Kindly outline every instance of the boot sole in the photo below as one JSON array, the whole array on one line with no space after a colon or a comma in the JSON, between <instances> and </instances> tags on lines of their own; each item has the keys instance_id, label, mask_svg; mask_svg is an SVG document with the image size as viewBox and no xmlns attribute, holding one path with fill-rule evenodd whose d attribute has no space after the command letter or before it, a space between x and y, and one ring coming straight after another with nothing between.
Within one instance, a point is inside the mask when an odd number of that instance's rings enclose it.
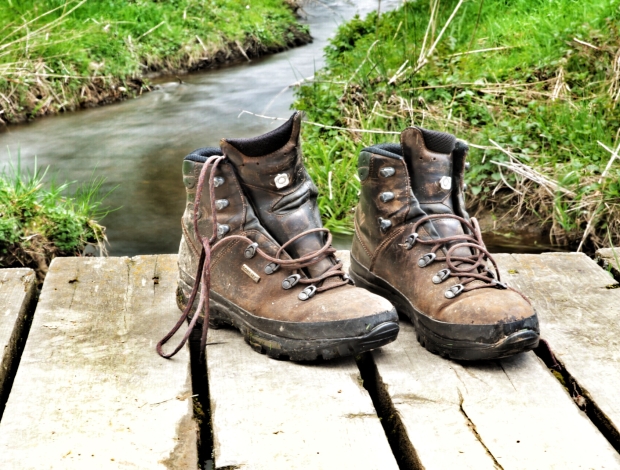
<instances>
[{"instance_id":1,"label":"boot sole","mask_svg":"<svg viewBox=\"0 0 620 470\"><path fill-rule=\"evenodd\" d=\"M243 335L246 342L256 351L275 359L297 361L307 361L326 360L355 355L383 346L395 340L399 331L399 324L393 320L380 323L363 336L325 339L296 339L277 336L260 330L247 321L247 315L245 311L213 292L210 298L209 328L217 329L224 326L231 326L239 330ZM182 311L186 306L189 294L179 285L177 292L177 304ZM194 308L191 314L195 314Z\"/></svg>"},{"instance_id":2,"label":"boot sole","mask_svg":"<svg viewBox=\"0 0 620 470\"><path fill-rule=\"evenodd\" d=\"M500 359L537 348L539 342L538 321L536 315L524 320L498 325L471 325L451 324L434 320L416 310L404 295L386 281L372 273L351 255L351 265L349 273L357 286L368 290L389 300L396 308L399 313L408 317L414 325L418 342L430 352L450 359L462 361L474 361ZM489 343L469 340L459 340L437 334L437 330L452 330L456 333L460 332L472 334L476 337L489 338ZM491 338L498 336L498 329L510 332L502 338L493 342Z\"/></svg>"}]
</instances>

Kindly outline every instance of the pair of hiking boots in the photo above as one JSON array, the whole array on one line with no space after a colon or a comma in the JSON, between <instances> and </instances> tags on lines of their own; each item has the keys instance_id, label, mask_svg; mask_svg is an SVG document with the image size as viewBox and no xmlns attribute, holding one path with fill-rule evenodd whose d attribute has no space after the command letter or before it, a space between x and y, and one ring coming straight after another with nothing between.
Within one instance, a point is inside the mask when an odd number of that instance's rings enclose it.
<instances>
[{"instance_id":1,"label":"pair of hiking boots","mask_svg":"<svg viewBox=\"0 0 620 470\"><path fill-rule=\"evenodd\" d=\"M364 149L359 156L358 175L361 182L360 201L355 212L355 235L352 246L349 278L331 245L331 233L323 228L317 204L317 190L304 167L300 144L301 113L295 113L284 125L264 135L249 139L222 139L220 148L202 148L185 157L182 176L187 192L186 209L182 219L183 233L178 260L180 276L177 299L183 314L171 332L158 345L158 353L169 358L180 349L200 317L203 324L201 352L205 350L207 326L234 325L253 348L274 358L303 361L353 355L387 344L395 339L399 331L397 311L413 321L419 342L430 351L456 360L477 360L501 358L537 347L539 336L538 318L526 297L500 281L498 269L483 242L479 226L465 211L463 192L467 145L450 134L412 127L402 131L400 144L382 144ZM169 354L161 348L189 317L191 321L183 342Z\"/></svg>"}]
</instances>

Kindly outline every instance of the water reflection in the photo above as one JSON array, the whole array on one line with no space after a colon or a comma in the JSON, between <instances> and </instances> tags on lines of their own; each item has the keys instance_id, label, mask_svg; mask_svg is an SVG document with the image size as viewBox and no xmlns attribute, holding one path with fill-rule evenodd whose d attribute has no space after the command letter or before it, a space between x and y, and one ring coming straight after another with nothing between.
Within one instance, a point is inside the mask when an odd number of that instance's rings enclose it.
<instances>
[{"instance_id":1,"label":"water reflection","mask_svg":"<svg viewBox=\"0 0 620 470\"><path fill-rule=\"evenodd\" d=\"M357 13L364 14L378 7L377 0L362 0L355 3L311 1L304 9L314 40L312 44L250 62L175 78L165 78L157 81L157 89L138 99L103 107L41 119L31 124L10 127L0 135L0 163L7 161L9 154L16 156L19 150L24 166L31 166L36 155L40 166L49 166L57 181L89 181L94 173L106 177L105 190L118 186L108 199L108 205L119 208L102 221L107 226L112 256L177 252L180 235L180 218L183 210L184 192L181 176L181 159L191 151L202 146L217 146L221 137L249 137L269 131L280 123L246 114L238 117L242 109L288 119L294 91L287 86L305 77L310 77L323 64L322 51L338 24ZM520 241L507 243L502 237L486 238L495 251L536 251L544 242ZM340 236L335 238L335 245L341 249L350 247L351 237ZM382 0L381 11L398 6L399 0ZM540 251L550 251L548 245Z\"/></svg>"},{"instance_id":2,"label":"water reflection","mask_svg":"<svg viewBox=\"0 0 620 470\"><path fill-rule=\"evenodd\" d=\"M377 0L362 0L354 4L335 1L312 2L304 7L314 40L312 44L250 62L181 77L182 81L170 78L159 81L158 89L137 99L99 108L42 119L30 124L10 127L0 137L0 162L7 162L9 154L16 156L19 151L26 166L31 166L36 155L40 166L50 166L58 181L89 181L96 167L96 174L107 178L104 190L119 185L108 200L110 206L121 208L105 218L112 255L129 255L177 252L180 235L180 219L183 208L184 192L181 176L181 159L188 153L198 147L218 145L220 138L253 136L269 131L279 123L246 115L238 116L243 109L261 114L266 108L270 115L288 119L292 100L292 89L286 87L302 78L311 76L323 64L322 51L329 37L340 23L357 13L364 14L377 7ZM400 2L382 0L381 9L393 7Z\"/></svg>"}]
</instances>

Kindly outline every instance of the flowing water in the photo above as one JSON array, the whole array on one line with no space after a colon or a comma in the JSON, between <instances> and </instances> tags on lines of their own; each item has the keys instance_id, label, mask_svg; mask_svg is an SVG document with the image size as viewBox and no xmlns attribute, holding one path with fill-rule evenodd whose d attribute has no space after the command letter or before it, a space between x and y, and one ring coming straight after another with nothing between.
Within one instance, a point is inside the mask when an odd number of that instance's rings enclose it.
<instances>
[{"instance_id":1,"label":"flowing water","mask_svg":"<svg viewBox=\"0 0 620 470\"><path fill-rule=\"evenodd\" d=\"M107 200L109 207L118 208L102 221L107 227L111 255L133 255L177 252L180 236L180 219L184 206L184 188L181 175L181 163L184 156L198 147L217 146L221 137L251 137L268 131L282 123L241 113L245 111L288 119L293 98L291 84L313 75L323 64L322 50L337 26L357 13L363 15L379 7L384 11L399 5L399 0L360 0L350 4L341 0L313 0L304 7L305 19L315 40L311 44L249 62L183 76L159 79L155 90L136 99L98 108L44 118L29 124L9 127L0 136L0 166L20 154L23 167L32 167L36 156L40 167L50 166L50 172L58 182L69 181L88 182L94 175L106 177L104 191L117 186ZM350 247L350 238L338 236L336 245L340 248Z\"/></svg>"}]
</instances>

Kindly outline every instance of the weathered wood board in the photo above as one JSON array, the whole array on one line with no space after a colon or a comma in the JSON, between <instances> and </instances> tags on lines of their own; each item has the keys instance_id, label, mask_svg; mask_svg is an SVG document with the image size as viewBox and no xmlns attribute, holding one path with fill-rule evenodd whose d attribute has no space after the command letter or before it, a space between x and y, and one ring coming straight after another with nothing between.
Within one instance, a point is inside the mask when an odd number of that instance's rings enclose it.
<instances>
[{"instance_id":1,"label":"weathered wood board","mask_svg":"<svg viewBox=\"0 0 620 470\"><path fill-rule=\"evenodd\" d=\"M209 330L209 342L214 344L207 346L207 360L215 461L216 469L231 468L277 470L306 469L321 470L383 470L398 469L384 432L368 394L362 385L358 368L352 358L308 365L271 359L252 350L236 330L213 330Z\"/></svg>"},{"instance_id":2,"label":"weathered wood board","mask_svg":"<svg viewBox=\"0 0 620 470\"><path fill-rule=\"evenodd\" d=\"M603 248L596 251L595 259L597 263L603 267L604 269L608 269L614 276L616 280L620 280L620 247L616 247L612 248Z\"/></svg>"},{"instance_id":3,"label":"weathered wood board","mask_svg":"<svg viewBox=\"0 0 620 470\"><path fill-rule=\"evenodd\" d=\"M371 353L376 367L376 380L384 392L379 394L398 415L410 446L403 445L403 453L426 470L451 468L466 469L533 469L620 468L620 457L583 412L579 410L565 390L539 359L531 352L503 360L480 364L457 363L429 353L417 343L414 329L408 321L402 321L400 334L396 342ZM544 322L546 310L542 312L540 295L556 288L552 284L542 288L538 293L526 291L533 298ZM504 270L503 277L513 283L515 277L508 274L510 255L494 255ZM337 254L348 269L349 253L344 251ZM524 271L523 275L535 283L536 274ZM524 255L539 259L543 265L549 261L539 255ZM572 273L574 283L589 284ZM574 285L568 290L577 291Z\"/></svg>"},{"instance_id":4,"label":"weathered wood board","mask_svg":"<svg viewBox=\"0 0 620 470\"><path fill-rule=\"evenodd\" d=\"M26 334L25 328L28 323L28 315L32 314L36 288L36 277L33 270L26 268L0 269L0 417L2 416L3 406L7 397L10 379L15 370L19 357L21 342Z\"/></svg>"},{"instance_id":5,"label":"weathered wood board","mask_svg":"<svg viewBox=\"0 0 620 470\"><path fill-rule=\"evenodd\" d=\"M548 341L555 356L582 389L585 395L595 403L613 426L617 433L620 429L620 290L612 276L584 254L578 253L546 253L539 255L495 255L504 279L530 297L538 312L541 323L541 336Z\"/></svg>"},{"instance_id":6,"label":"weathered wood board","mask_svg":"<svg viewBox=\"0 0 620 470\"><path fill-rule=\"evenodd\" d=\"M620 457L585 415L577 408L561 385L531 351L508 359L480 364L460 364L429 353L416 340L414 330L410 323L402 321L400 336L396 342L372 353L380 379L395 409L399 415L418 460L426 470L451 468L466 469L586 469L595 468L620 469Z\"/></svg>"},{"instance_id":7,"label":"weathered wood board","mask_svg":"<svg viewBox=\"0 0 620 470\"><path fill-rule=\"evenodd\" d=\"M54 469L197 469L196 428L194 424L188 348L184 348L173 360L160 359L155 350L156 344L178 317L175 296L177 269L174 254L128 258L57 258L51 265L39 301L30 333L0 427L0 468L25 470Z\"/></svg>"}]
</instances>

